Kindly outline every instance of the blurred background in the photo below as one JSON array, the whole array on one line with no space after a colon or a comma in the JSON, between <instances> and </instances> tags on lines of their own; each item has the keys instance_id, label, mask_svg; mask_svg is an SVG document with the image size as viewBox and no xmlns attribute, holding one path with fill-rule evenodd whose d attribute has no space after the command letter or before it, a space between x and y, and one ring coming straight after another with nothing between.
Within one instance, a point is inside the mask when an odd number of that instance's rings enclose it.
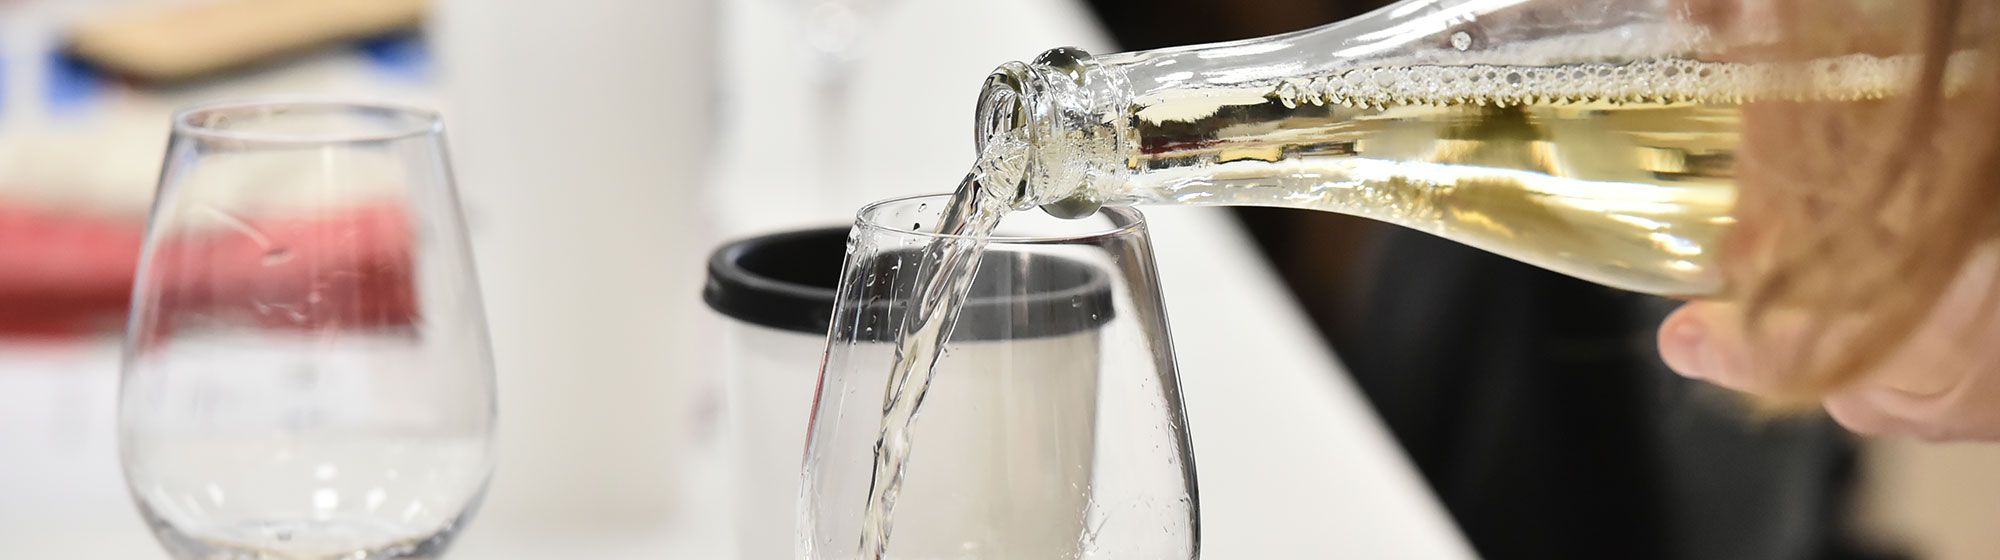
<instances>
[{"instance_id":1,"label":"blurred background","mask_svg":"<svg viewBox=\"0 0 2000 560\"><path fill-rule=\"evenodd\" d=\"M983 7L888 0L730 0L533 2L508 0L0 0L0 559L34 531L74 527L124 501L111 434L119 329L173 108L198 101L261 95L351 96L436 107L445 113L494 329L507 431L488 519L495 525L542 523L554 511L589 531L684 515L669 505L705 485L633 481L698 480L718 475L679 457L714 439L718 387L698 293L706 251L724 240L762 232L844 223L863 202L948 189L971 156L971 107L978 82L994 65L1066 43L1106 52L1260 36L1340 20L1386 3L1368 0L1007 0ZM1976 560L2000 557L2000 447L1857 440L1817 416L1753 424L1728 396L1669 374L1651 350L1652 328L1673 302L1610 291L1409 232L1331 214L1249 209L1230 214L1245 228L1467 541L1485 558L1890 558ZM913 158L913 146L962 146L963 158ZM621 460L578 464L592 454Z\"/></svg>"}]
</instances>

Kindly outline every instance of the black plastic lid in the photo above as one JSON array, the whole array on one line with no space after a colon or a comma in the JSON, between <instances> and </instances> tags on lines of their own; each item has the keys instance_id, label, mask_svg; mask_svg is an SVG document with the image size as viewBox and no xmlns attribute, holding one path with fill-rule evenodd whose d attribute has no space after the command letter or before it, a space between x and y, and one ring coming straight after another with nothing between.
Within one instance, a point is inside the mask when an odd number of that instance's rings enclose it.
<instances>
[{"instance_id":1,"label":"black plastic lid","mask_svg":"<svg viewBox=\"0 0 2000 560\"><path fill-rule=\"evenodd\" d=\"M710 307L727 316L749 323L795 332L824 334L829 324L843 262L848 231L843 228L828 228L774 234L728 243L716 250L710 259L703 297Z\"/></svg>"},{"instance_id":2,"label":"black plastic lid","mask_svg":"<svg viewBox=\"0 0 2000 560\"><path fill-rule=\"evenodd\" d=\"M711 257L703 297L710 307L727 316L753 324L807 334L825 334L831 321L839 278L846 254L847 229L827 228L768 235L729 243L719 248ZM1104 271L1074 260L1048 255L996 249L986 253L952 339L957 340L1019 339L1064 335L1099 327L1114 316L1110 283ZM893 333L893 328L880 328L892 312L900 312L905 303L884 298L853 326L874 333ZM893 266L915 266L920 256L916 250L881 254L869 266L881 271ZM914 282L914 274L888 275L902 282ZM1021 295L1022 283L1035 284L1035 291ZM908 294L908 286L896 286L893 293Z\"/></svg>"}]
</instances>

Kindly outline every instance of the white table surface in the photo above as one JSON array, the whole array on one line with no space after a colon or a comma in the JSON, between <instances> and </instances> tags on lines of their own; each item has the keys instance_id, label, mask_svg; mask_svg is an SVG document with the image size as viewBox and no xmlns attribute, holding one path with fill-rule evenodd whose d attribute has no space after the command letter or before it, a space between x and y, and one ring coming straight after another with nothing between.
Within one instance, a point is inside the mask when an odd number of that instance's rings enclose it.
<instances>
[{"instance_id":1,"label":"white table surface","mask_svg":"<svg viewBox=\"0 0 2000 560\"><path fill-rule=\"evenodd\" d=\"M1475 557L1242 230L1220 211L1202 209L1149 209L1197 457L1205 556L1220 559L1330 558L1458 559ZM126 499L117 464L113 427L116 374L115 340L61 346L0 344L0 560L164 558ZM896 144L897 153L859 155L860 172L882 180L848 196L859 200L943 189L914 187L952 179L968 155L970 97L982 72L1003 60L1029 57L1044 47L1069 44L1104 52L1105 37L1067 0L1021 0L1010 4L905 2L886 18L885 43L913 45L896 67L875 67L865 91L943 92L937 95L865 95L881 102L861 107L862 114L936 115L865 130L860 145ZM451 557L478 560L565 558L728 558L726 463L714 440L696 435L684 446L673 514L627 525L540 520L517 511L476 520ZM840 222L857 203L813 201L791 209L764 207L749 215L739 198L715 199L717 238L801 223ZM725 7L723 57L738 66L771 63L771 8L745 0ZM722 193L746 193L745 185L781 182L787 173L726 138L718 142L716 183ZM797 115L775 110L740 118L737 141L763 134L795 134ZM738 109L776 92L739 73L723 81L751 91L731 93ZM563 481L507 479L505 464L497 484L557 485ZM969 43L953 36L981 31L988 40ZM689 407L713 394L684 395Z\"/></svg>"}]
</instances>

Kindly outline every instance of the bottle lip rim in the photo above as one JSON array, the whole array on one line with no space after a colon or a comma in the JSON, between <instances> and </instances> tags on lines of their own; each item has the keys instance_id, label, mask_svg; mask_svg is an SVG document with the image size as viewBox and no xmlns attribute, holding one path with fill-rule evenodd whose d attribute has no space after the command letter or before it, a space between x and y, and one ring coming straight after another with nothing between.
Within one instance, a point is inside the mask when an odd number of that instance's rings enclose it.
<instances>
[{"instance_id":1,"label":"bottle lip rim","mask_svg":"<svg viewBox=\"0 0 2000 560\"><path fill-rule=\"evenodd\" d=\"M1109 227L1075 234L1041 235L993 235L986 238L988 243L994 245L1063 245L1096 243L1105 240L1146 234L1147 225L1144 215L1136 209L1120 206L1101 206L1090 214L1074 218L1079 220L1102 214L1112 223ZM930 194L892 198L868 204L857 213L856 228L926 239L971 239L972 235L946 234L895 225L872 217L891 207L913 204L937 204L941 209L953 196L948 194Z\"/></svg>"}]
</instances>

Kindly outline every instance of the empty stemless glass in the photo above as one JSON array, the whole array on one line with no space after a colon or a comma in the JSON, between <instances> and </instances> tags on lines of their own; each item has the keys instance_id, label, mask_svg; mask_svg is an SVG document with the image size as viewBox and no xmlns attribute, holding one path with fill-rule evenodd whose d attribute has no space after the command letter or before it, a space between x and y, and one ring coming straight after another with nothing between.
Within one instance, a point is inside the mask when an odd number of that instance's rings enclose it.
<instances>
[{"instance_id":1,"label":"empty stemless glass","mask_svg":"<svg viewBox=\"0 0 2000 560\"><path fill-rule=\"evenodd\" d=\"M460 530L482 495L491 470L495 393L485 320L437 114L413 109L332 102L245 102L194 107L178 113L145 240L125 346L119 422L123 464L130 491L157 538L175 559L363 559L436 558Z\"/></svg>"},{"instance_id":2,"label":"empty stemless glass","mask_svg":"<svg viewBox=\"0 0 2000 560\"><path fill-rule=\"evenodd\" d=\"M1199 545L1195 476L1175 366L1145 223L1133 209L1107 208L1086 220L1060 220L1038 213L1011 214L992 239L916 420L903 484L894 502L884 557L916 559L1198 558ZM863 209L853 230L814 408L801 488L800 555L812 559L873 558L873 551L860 550L897 335L917 283L919 263L949 197L929 196L879 202Z\"/></svg>"}]
</instances>

